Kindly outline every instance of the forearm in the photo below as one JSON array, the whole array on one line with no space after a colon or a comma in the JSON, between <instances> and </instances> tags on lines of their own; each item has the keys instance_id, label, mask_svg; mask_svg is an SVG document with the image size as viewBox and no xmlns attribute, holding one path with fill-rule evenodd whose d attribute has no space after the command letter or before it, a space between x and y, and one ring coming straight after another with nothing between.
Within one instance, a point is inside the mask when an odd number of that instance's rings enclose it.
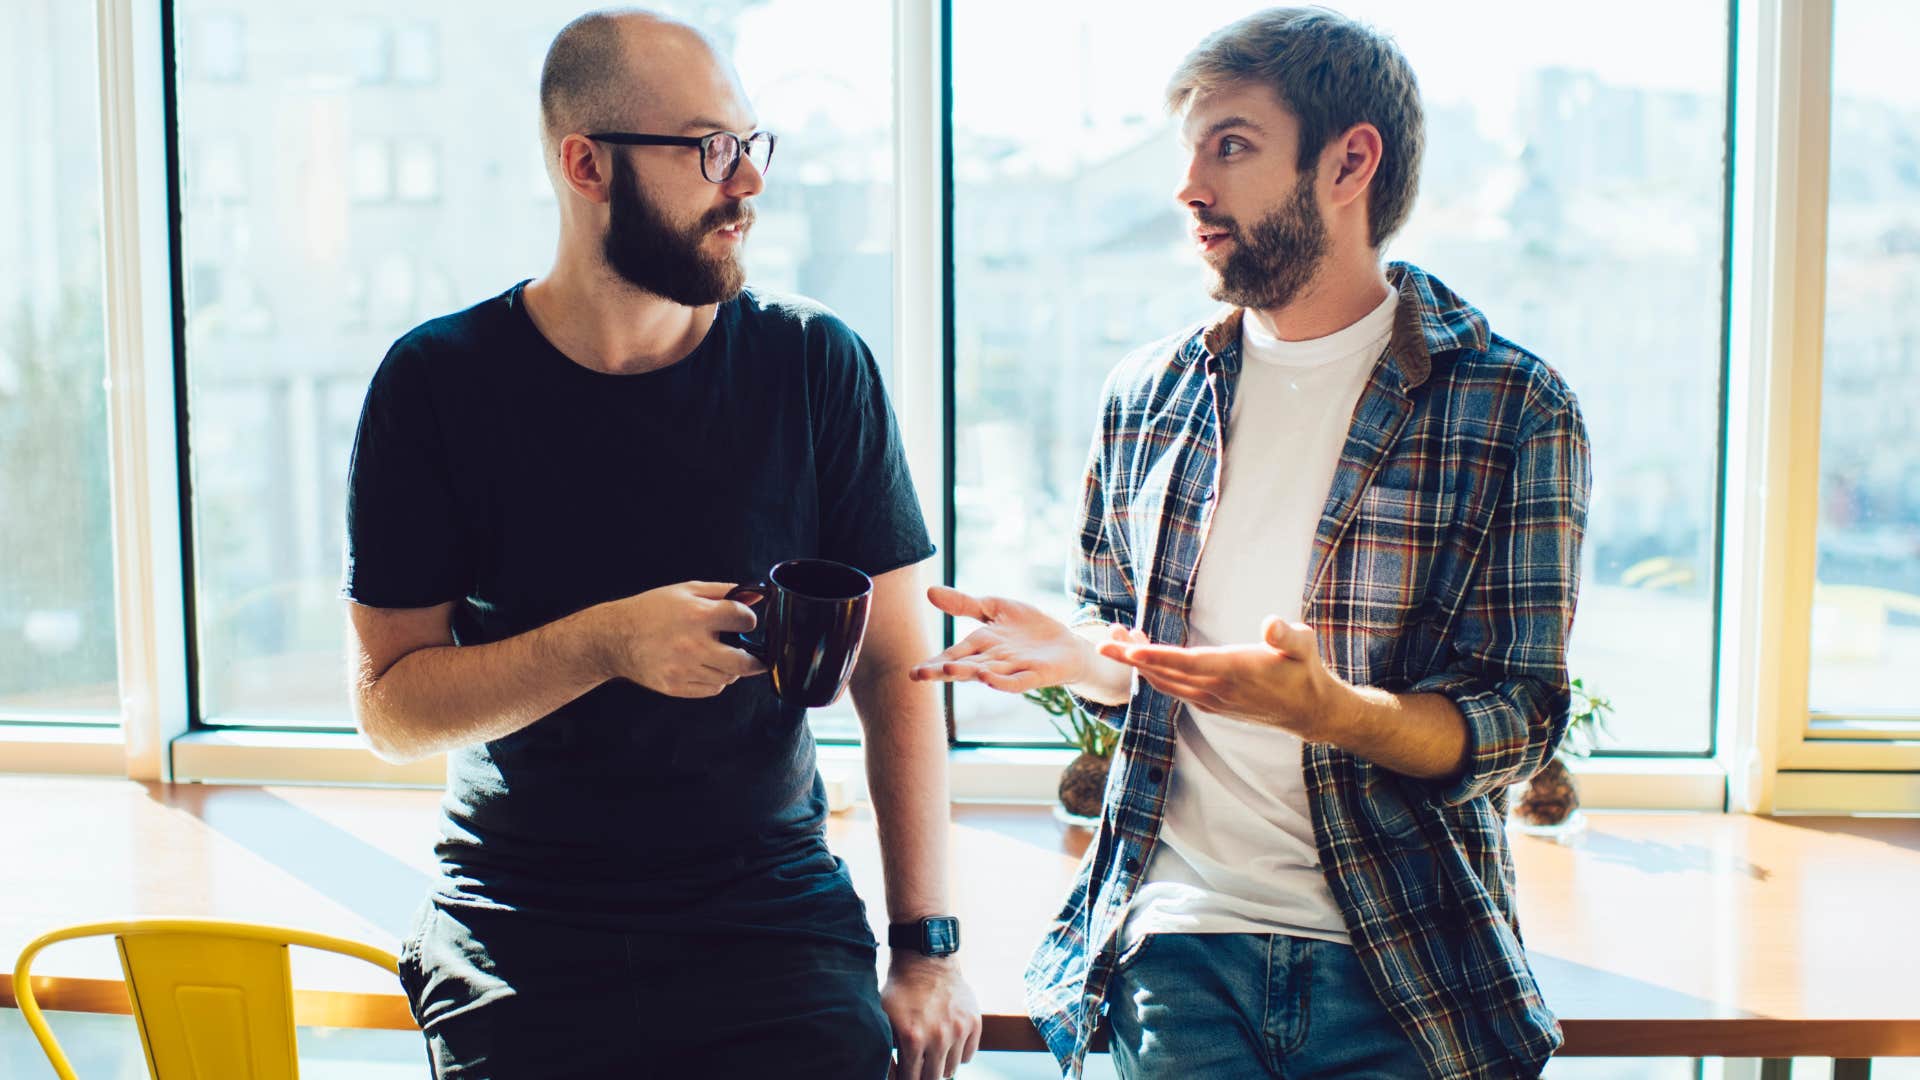
<instances>
[{"instance_id":1,"label":"forearm","mask_svg":"<svg viewBox=\"0 0 1920 1080\"><path fill-rule=\"evenodd\" d=\"M1421 779L1446 779L1457 775L1465 768L1469 745L1465 717L1446 695L1435 693L1397 694L1369 687L1344 686L1343 720L1335 725L1329 741L1358 757L1395 772Z\"/></svg>"},{"instance_id":2,"label":"forearm","mask_svg":"<svg viewBox=\"0 0 1920 1080\"><path fill-rule=\"evenodd\" d=\"M947 884L947 843L950 815L947 766L947 738L935 684L909 681L903 664L862 673L853 688L854 701L864 729L868 789L875 813L880 844L889 921L902 922L950 912Z\"/></svg>"},{"instance_id":3,"label":"forearm","mask_svg":"<svg viewBox=\"0 0 1920 1080\"><path fill-rule=\"evenodd\" d=\"M1111 625L1102 623L1089 623L1072 628L1085 645L1086 665L1081 679L1069 684L1068 689L1082 698L1108 706L1124 706L1132 699L1134 669L1128 665L1101 655L1095 650L1098 643L1109 640Z\"/></svg>"},{"instance_id":4,"label":"forearm","mask_svg":"<svg viewBox=\"0 0 1920 1080\"><path fill-rule=\"evenodd\" d=\"M590 608L522 634L490 644L470 646L440 645L417 649L400 658L383 673L361 670L355 681L355 708L359 726L377 755L391 761L409 761L470 744L497 739L524 728L599 685L609 676L594 646L596 609Z\"/></svg>"}]
</instances>

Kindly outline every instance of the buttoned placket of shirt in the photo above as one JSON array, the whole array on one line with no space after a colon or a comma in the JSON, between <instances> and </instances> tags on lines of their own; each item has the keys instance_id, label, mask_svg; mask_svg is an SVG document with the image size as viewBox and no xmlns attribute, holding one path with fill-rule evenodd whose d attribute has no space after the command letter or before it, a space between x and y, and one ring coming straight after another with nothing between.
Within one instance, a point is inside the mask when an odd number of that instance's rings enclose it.
<instances>
[{"instance_id":1,"label":"buttoned placket of shirt","mask_svg":"<svg viewBox=\"0 0 1920 1080\"><path fill-rule=\"evenodd\" d=\"M1187 451L1208 454L1209 483L1203 498L1196 553L1204 552L1221 486L1225 435L1234 394L1226 351L1237 350L1241 313L1236 312L1215 328L1217 333L1231 327L1232 337L1224 345L1216 345L1221 335L1207 334L1203 358L1212 423L1205 442L1197 440ZM1125 888L1109 892L1110 926L1116 933L1158 841L1157 835L1143 840L1129 837L1117 827L1117 815L1110 815L1109 826L1115 834L1115 856L1123 861ZM1178 605L1183 625L1189 615L1200 560L1197 556L1187 571ZM1089 1013L1096 1014L1103 1001L1113 970L1110 962L1097 989L1090 981L1083 994ZM1164 783L1168 776L1156 767L1149 778ZM1088 1025L1088 1033L1081 1038L1083 1056L1094 1025ZM1177 703L1167 722L1178 723L1177 710L1186 707ZM1165 538L1155 544L1154 559L1160 559ZM1151 565L1142 573L1142 580L1151 582ZM1144 595L1139 606L1142 613L1149 607ZM1125 854L1130 846L1138 845L1138 854Z\"/></svg>"}]
</instances>

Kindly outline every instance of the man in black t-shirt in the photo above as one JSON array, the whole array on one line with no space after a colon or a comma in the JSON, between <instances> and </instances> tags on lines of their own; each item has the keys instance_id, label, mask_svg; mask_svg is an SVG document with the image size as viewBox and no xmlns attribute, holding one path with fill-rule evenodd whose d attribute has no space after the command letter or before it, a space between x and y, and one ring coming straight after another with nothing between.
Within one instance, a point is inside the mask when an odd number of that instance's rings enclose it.
<instances>
[{"instance_id":1,"label":"man in black t-shirt","mask_svg":"<svg viewBox=\"0 0 1920 1080\"><path fill-rule=\"evenodd\" d=\"M950 1076L977 1048L981 1018L944 937L947 806L944 729L933 689L904 677L925 648L916 566L933 553L877 369L861 338L817 304L744 288L740 255L772 152L731 70L692 27L633 12L582 16L555 38L542 73L543 144L561 210L558 252L549 274L411 331L393 346L369 386L350 465L346 578L360 730L385 759L448 754L438 885L401 950L401 973L440 1078L683 1076L885 1077L896 1046L901 1080ZM869 630L850 689L863 726L895 945L883 991L865 910L823 837L825 799L804 711L781 705L755 659L720 638L755 627L753 610L725 596L778 562L806 555L848 562L875 579Z\"/></svg>"}]
</instances>

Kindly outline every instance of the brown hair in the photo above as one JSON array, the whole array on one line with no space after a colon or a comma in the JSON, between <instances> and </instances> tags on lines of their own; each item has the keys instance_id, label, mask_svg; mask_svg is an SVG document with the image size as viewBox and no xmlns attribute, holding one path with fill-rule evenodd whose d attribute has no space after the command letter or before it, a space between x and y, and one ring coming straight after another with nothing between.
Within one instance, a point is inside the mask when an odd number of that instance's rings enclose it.
<instances>
[{"instance_id":1,"label":"brown hair","mask_svg":"<svg viewBox=\"0 0 1920 1080\"><path fill-rule=\"evenodd\" d=\"M1298 169L1310 171L1331 139L1358 123L1372 123L1382 135L1383 154L1369 192L1370 242L1377 249L1403 225L1415 200L1424 141L1424 120L1417 82L1409 64L1389 36L1324 7L1284 7L1264 10L1239 20L1209 35L1181 62L1169 82L1166 98L1170 112L1184 108L1194 95L1243 82L1270 86L1299 122Z\"/></svg>"}]
</instances>

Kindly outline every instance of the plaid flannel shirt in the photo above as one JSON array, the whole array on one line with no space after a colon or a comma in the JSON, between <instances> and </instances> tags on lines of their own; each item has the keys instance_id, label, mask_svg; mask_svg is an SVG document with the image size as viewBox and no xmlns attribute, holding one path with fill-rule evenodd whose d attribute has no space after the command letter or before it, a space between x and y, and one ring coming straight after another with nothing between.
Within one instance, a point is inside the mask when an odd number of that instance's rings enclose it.
<instances>
[{"instance_id":1,"label":"plaid flannel shirt","mask_svg":"<svg viewBox=\"0 0 1920 1080\"><path fill-rule=\"evenodd\" d=\"M1419 268L1396 262L1387 269L1400 300L1389 346L1358 401L1315 540L1302 610L1330 670L1358 686L1446 694L1464 715L1470 751L1462 774L1440 782L1408 778L1323 743L1303 747L1303 765L1320 861L1372 987L1439 1079L1536 1076L1562 1039L1523 952L1515 917L1513 868L1504 833L1505 789L1545 764L1565 730L1570 694L1565 660L1590 483L1587 437L1574 395L1549 365L1491 332L1485 317ZM1070 587L1083 606L1076 621L1134 624L1157 642L1184 644L1194 578L1219 488L1222 445L1240 361L1240 311L1133 353L1110 376L1084 488L1084 525ZM1067 1073L1079 1075L1116 961L1116 934L1158 837L1174 756L1176 702L1140 680L1126 707L1084 706L1123 733L1112 763L1102 822L1064 907L1027 968L1029 1014Z\"/></svg>"}]
</instances>

